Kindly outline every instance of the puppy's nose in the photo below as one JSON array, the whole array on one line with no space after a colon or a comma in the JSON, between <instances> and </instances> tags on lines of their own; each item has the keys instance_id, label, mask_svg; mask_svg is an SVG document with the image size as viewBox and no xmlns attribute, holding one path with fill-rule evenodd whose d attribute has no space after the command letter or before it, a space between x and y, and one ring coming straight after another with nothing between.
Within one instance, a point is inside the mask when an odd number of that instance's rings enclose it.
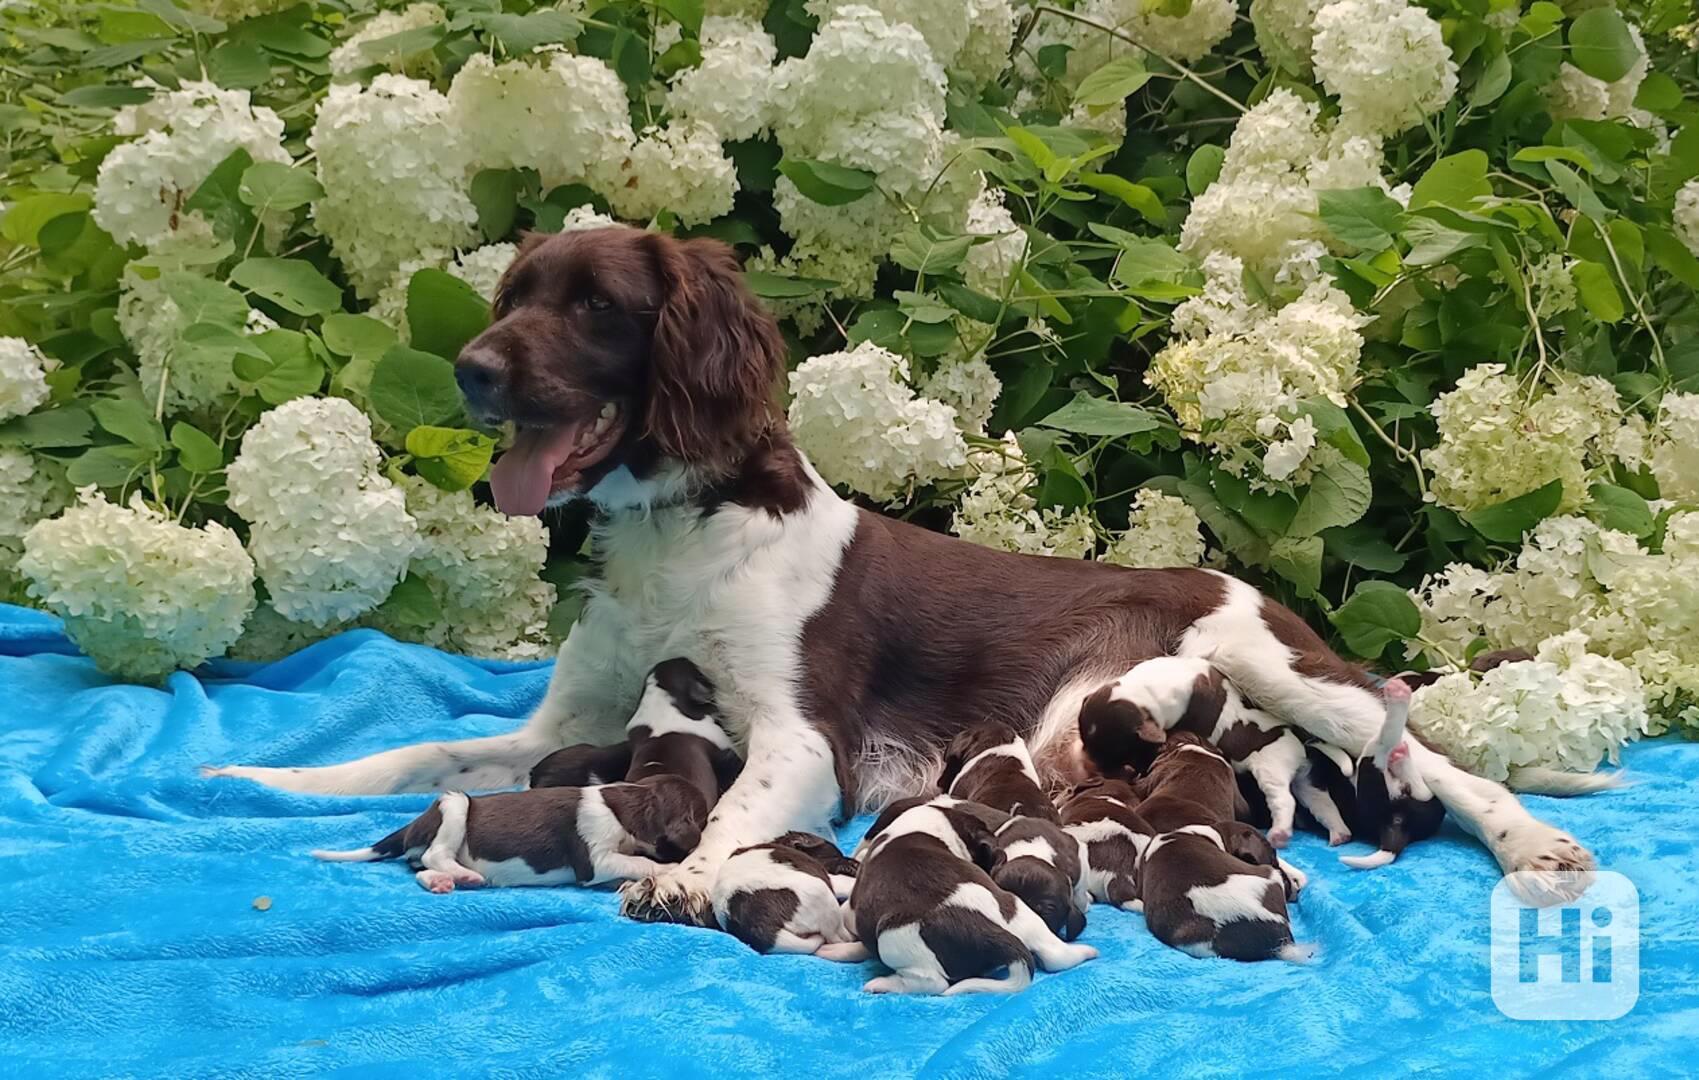
<instances>
[{"instance_id":1,"label":"puppy's nose","mask_svg":"<svg viewBox=\"0 0 1699 1080\"><path fill-rule=\"evenodd\" d=\"M455 379L470 412L476 416L486 418L501 418L507 380L507 368L505 360L499 352L474 341L462 350L455 363Z\"/></svg>"}]
</instances>

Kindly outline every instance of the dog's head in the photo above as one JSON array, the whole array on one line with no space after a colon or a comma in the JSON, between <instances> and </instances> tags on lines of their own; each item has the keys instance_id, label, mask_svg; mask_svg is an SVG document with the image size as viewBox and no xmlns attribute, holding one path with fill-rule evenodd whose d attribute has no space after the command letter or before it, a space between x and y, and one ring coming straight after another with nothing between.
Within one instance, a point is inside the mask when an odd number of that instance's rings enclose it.
<instances>
[{"instance_id":1,"label":"dog's head","mask_svg":"<svg viewBox=\"0 0 1699 1080\"><path fill-rule=\"evenodd\" d=\"M1013 745L1020 742L1019 736L1012 726L998 721L986 721L959 732L946 747L942 773L937 784L941 790L948 792L968 762L986 750ZM1018 749L1024 752L1024 746Z\"/></svg>"},{"instance_id":2,"label":"dog's head","mask_svg":"<svg viewBox=\"0 0 1699 1080\"><path fill-rule=\"evenodd\" d=\"M1041 918L1052 932L1066 941L1073 941L1085 927L1086 914L1078 902L1073 882L1057 867L1036 857L1022 856L1003 862L992 876L997 885L1019 898Z\"/></svg>"},{"instance_id":3,"label":"dog's head","mask_svg":"<svg viewBox=\"0 0 1699 1080\"><path fill-rule=\"evenodd\" d=\"M1168 734L1147 709L1133 701L1115 696L1117 684L1109 683L1097 689L1082 702L1078 725L1081 747L1088 760L1105 776L1135 775L1148 770Z\"/></svg>"},{"instance_id":4,"label":"dog's head","mask_svg":"<svg viewBox=\"0 0 1699 1080\"><path fill-rule=\"evenodd\" d=\"M746 288L732 249L708 238L684 241L624 226L528 238L497 288L490 326L460 351L455 373L471 414L483 424L514 423L516 439L491 472L491 485L499 507L512 514L529 515L575 494L591 492L607 476L624 467L640 482L671 461L713 476L734 466L765 433L781 422L772 395L785 363L785 345L773 319Z\"/></svg>"},{"instance_id":5,"label":"dog's head","mask_svg":"<svg viewBox=\"0 0 1699 1080\"><path fill-rule=\"evenodd\" d=\"M631 807L615 806L611 797L608 802L632 838L636 854L648 856L660 862L679 862L691 853L699 842L708 814L708 807L701 793L684 779L672 775L659 775L623 787L633 791Z\"/></svg>"}]
</instances>

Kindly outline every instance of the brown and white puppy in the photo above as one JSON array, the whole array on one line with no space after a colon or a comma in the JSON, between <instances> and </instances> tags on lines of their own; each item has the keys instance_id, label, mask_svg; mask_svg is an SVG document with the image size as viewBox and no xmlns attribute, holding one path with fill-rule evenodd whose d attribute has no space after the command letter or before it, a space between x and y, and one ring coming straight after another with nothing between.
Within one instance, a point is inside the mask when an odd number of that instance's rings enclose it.
<instances>
[{"instance_id":1,"label":"brown and white puppy","mask_svg":"<svg viewBox=\"0 0 1699 1080\"><path fill-rule=\"evenodd\" d=\"M1222 674L1206 657L1159 656L1142 661L1118 678L1099 687L1081 704L1078 723L1083 753L1103 776L1129 778L1149 770L1169 730L1186 730L1206 739L1213 733L1234 692Z\"/></svg>"},{"instance_id":2,"label":"brown and white puppy","mask_svg":"<svg viewBox=\"0 0 1699 1080\"><path fill-rule=\"evenodd\" d=\"M1287 886L1278 867L1252 865L1226 850L1229 838L1242 839L1246 828L1229 823L1222 825L1189 825L1158 835L1148 844L1140 866L1139 889L1144 915L1153 935L1165 944L1199 957L1216 956L1248 961L1277 958L1295 961L1307 959L1309 952L1294 944L1286 907Z\"/></svg>"},{"instance_id":3,"label":"brown and white puppy","mask_svg":"<svg viewBox=\"0 0 1699 1080\"><path fill-rule=\"evenodd\" d=\"M622 781L631 767L632 745L628 740L605 746L582 743L549 754L532 769L528 784L530 788L563 787L587 787Z\"/></svg>"},{"instance_id":4,"label":"brown and white puppy","mask_svg":"<svg viewBox=\"0 0 1699 1080\"><path fill-rule=\"evenodd\" d=\"M314 850L316 859L344 862L406 858L416 869L419 883L433 893L448 893L458 886L533 886L569 884L587 885L641 877L656 872L660 864L681 861L696 845L706 818L699 794L685 781L675 776L660 776L638 783L619 783L587 788L550 788L470 797L458 792L445 793L422 816L366 848L342 851Z\"/></svg>"},{"instance_id":5,"label":"brown and white puppy","mask_svg":"<svg viewBox=\"0 0 1699 1080\"><path fill-rule=\"evenodd\" d=\"M1197 735L1184 731L1172 731L1147 774L1132 786L1141 797L1137 810L1157 833L1168 832L1189 825L1207 825L1236 819L1245 807L1232 767L1218 750Z\"/></svg>"},{"instance_id":6,"label":"brown and white puppy","mask_svg":"<svg viewBox=\"0 0 1699 1080\"><path fill-rule=\"evenodd\" d=\"M863 986L868 992L918 994L1020 991L1030 983L1035 962L1049 972L1068 969L1098 955L1092 947L1062 942L1018 897L998 886L987 873L1003 858L991 833L980 820L957 806L926 804L908 809L879 833L869 846L849 902L856 944L822 946L817 955L840 961L858 961L872 954L894 972L870 980Z\"/></svg>"},{"instance_id":7,"label":"brown and white puppy","mask_svg":"<svg viewBox=\"0 0 1699 1080\"><path fill-rule=\"evenodd\" d=\"M987 829L994 832L1010 820L1010 815L982 804L946 795L919 795L897 800L885 807L869 827L855 849L852 857L859 862L863 860L879 836L896 820L909 810L919 806L932 805L958 810L975 818Z\"/></svg>"},{"instance_id":8,"label":"brown and white puppy","mask_svg":"<svg viewBox=\"0 0 1699 1080\"><path fill-rule=\"evenodd\" d=\"M1137 871L1139 858L1155 831L1134 809L1137 799L1130 785L1121 780L1100 780L1073 787L1059 808L1063 830L1080 845L1082 860L1082 880L1091 899L1132 910L1137 900Z\"/></svg>"},{"instance_id":9,"label":"brown and white puppy","mask_svg":"<svg viewBox=\"0 0 1699 1080\"><path fill-rule=\"evenodd\" d=\"M944 769L938 785L949 795L996 809L1013 816L1037 817L1053 822L1058 820L1055 808L1045 793L1026 743L1012 726L998 722L987 722L958 734L946 748Z\"/></svg>"},{"instance_id":10,"label":"brown and white puppy","mask_svg":"<svg viewBox=\"0 0 1699 1080\"><path fill-rule=\"evenodd\" d=\"M854 936L845 921L841 902L849 896L859 867L830 842L810 833L791 832L769 843L742 848L727 860L716 881L712 896L713 911L720 927L758 952L813 953L826 944L853 942Z\"/></svg>"},{"instance_id":11,"label":"brown and white puppy","mask_svg":"<svg viewBox=\"0 0 1699 1080\"><path fill-rule=\"evenodd\" d=\"M1026 815L1012 817L993 834L1003 859L990 875L995 883L1020 898L1064 941L1074 941L1084 929L1091 896L1085 879L1081 842L1061 828L1056 821Z\"/></svg>"}]
</instances>

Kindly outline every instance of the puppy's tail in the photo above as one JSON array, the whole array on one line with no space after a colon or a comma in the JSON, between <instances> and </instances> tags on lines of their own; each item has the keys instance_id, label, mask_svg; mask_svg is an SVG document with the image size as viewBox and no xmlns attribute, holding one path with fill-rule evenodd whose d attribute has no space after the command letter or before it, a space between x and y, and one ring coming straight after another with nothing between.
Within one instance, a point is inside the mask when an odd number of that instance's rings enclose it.
<instances>
[{"instance_id":1,"label":"puppy's tail","mask_svg":"<svg viewBox=\"0 0 1699 1080\"><path fill-rule=\"evenodd\" d=\"M403 836L405 832L405 828L396 831L368 847L345 850L314 850L310 852L311 856L322 861L339 862L364 862L385 860L399 857L403 851Z\"/></svg>"},{"instance_id":2,"label":"puppy's tail","mask_svg":"<svg viewBox=\"0 0 1699 1080\"><path fill-rule=\"evenodd\" d=\"M1355 869L1372 869L1391 864L1396 860L1398 853L1384 849L1379 849L1372 854L1365 856L1340 855L1340 862Z\"/></svg>"},{"instance_id":3,"label":"puppy's tail","mask_svg":"<svg viewBox=\"0 0 1699 1080\"><path fill-rule=\"evenodd\" d=\"M986 978L980 977L965 979L951 985L943 992L944 996L974 993L1017 993L1027 988L1032 980L1032 972L1029 965L1019 960L1009 963L1006 975L1002 978Z\"/></svg>"},{"instance_id":4,"label":"puppy's tail","mask_svg":"<svg viewBox=\"0 0 1699 1080\"><path fill-rule=\"evenodd\" d=\"M1585 773L1571 772L1534 766L1514 768L1509 772L1508 785L1513 791L1558 796L1570 796L1594 793L1623 787L1628 783L1622 771Z\"/></svg>"}]
</instances>

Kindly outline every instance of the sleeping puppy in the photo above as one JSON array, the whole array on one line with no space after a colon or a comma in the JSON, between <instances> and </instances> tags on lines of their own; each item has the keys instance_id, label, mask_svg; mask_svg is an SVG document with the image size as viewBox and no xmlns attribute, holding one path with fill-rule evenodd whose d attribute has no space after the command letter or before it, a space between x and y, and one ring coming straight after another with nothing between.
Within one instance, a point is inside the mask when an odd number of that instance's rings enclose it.
<instances>
[{"instance_id":1,"label":"sleeping puppy","mask_svg":"<svg viewBox=\"0 0 1699 1080\"><path fill-rule=\"evenodd\" d=\"M681 861L696 845L706 818L699 793L679 777L663 776L637 783L619 783L587 788L551 788L469 797L459 792L444 793L425 814L368 847L345 851L313 851L314 857L328 861L371 861L404 858L416 868L419 883L433 893L447 893L460 886L586 885L648 876L660 869L658 863Z\"/></svg>"},{"instance_id":2,"label":"sleeping puppy","mask_svg":"<svg viewBox=\"0 0 1699 1080\"><path fill-rule=\"evenodd\" d=\"M1002 859L990 875L994 883L1017 896L1063 941L1074 941L1084 929L1091 896L1084 877L1081 843L1052 820L1031 816L1012 817L993 834Z\"/></svg>"},{"instance_id":3,"label":"sleeping puppy","mask_svg":"<svg viewBox=\"0 0 1699 1080\"><path fill-rule=\"evenodd\" d=\"M1228 838L1242 839L1245 826L1188 825L1159 835L1150 841L1140 865L1139 889L1146 921L1154 936L1167 945L1200 957L1217 956L1246 961L1279 958L1294 961L1308 959L1308 951L1294 944L1286 907L1287 887L1278 868L1252 865L1227 851Z\"/></svg>"},{"instance_id":4,"label":"sleeping puppy","mask_svg":"<svg viewBox=\"0 0 1699 1080\"><path fill-rule=\"evenodd\" d=\"M853 942L855 937L846 924L840 902L850 894L858 867L830 842L808 833L791 832L769 843L739 849L723 865L711 894L713 910L720 927L758 952L813 953L826 944Z\"/></svg>"},{"instance_id":5,"label":"sleeping puppy","mask_svg":"<svg viewBox=\"0 0 1699 1080\"><path fill-rule=\"evenodd\" d=\"M982 804L961 799L948 795L919 795L896 800L885 807L866 831L851 857L858 862L862 861L878 837L895 821L909 810L919 806L932 805L959 810L974 817L987 829L994 832L1010 820L1010 815Z\"/></svg>"},{"instance_id":6,"label":"sleeping puppy","mask_svg":"<svg viewBox=\"0 0 1699 1080\"><path fill-rule=\"evenodd\" d=\"M1169 832L1187 825L1210 825L1216 822L1234 820L1246 809L1232 767L1217 749L1192 732L1178 731L1170 732L1147 775L1134 784L1134 792L1142 796L1137 808L1139 815L1158 833Z\"/></svg>"},{"instance_id":7,"label":"sleeping puppy","mask_svg":"<svg viewBox=\"0 0 1699 1080\"><path fill-rule=\"evenodd\" d=\"M1056 810L1045 793L1026 743L1009 724L987 722L957 735L948 746L939 786L949 795L984 805L1011 815L1037 817L1053 822L1057 820Z\"/></svg>"},{"instance_id":8,"label":"sleeping puppy","mask_svg":"<svg viewBox=\"0 0 1699 1080\"><path fill-rule=\"evenodd\" d=\"M996 868L1001 857L992 834L979 819L957 805L925 804L911 808L890 823L870 844L848 905L857 943L822 946L817 955L841 961L858 961L873 954L893 972L870 980L863 988L874 993L953 994L975 992L1017 992L1030 983L1035 961L1047 971L1065 970L1098 955L1090 946L1063 943L1020 899L998 886L985 871Z\"/></svg>"},{"instance_id":9,"label":"sleeping puppy","mask_svg":"<svg viewBox=\"0 0 1699 1080\"><path fill-rule=\"evenodd\" d=\"M1063 830L1080 845L1082 860L1082 880L1092 900L1131 909L1137 900L1137 869L1139 858L1155 831L1133 808L1137 800L1129 784L1118 780L1100 780L1072 788L1059 808Z\"/></svg>"},{"instance_id":10,"label":"sleeping puppy","mask_svg":"<svg viewBox=\"0 0 1699 1080\"><path fill-rule=\"evenodd\" d=\"M531 773L531 787L586 786L618 779L637 781L658 775L674 775L683 778L702 795L706 810L711 809L740 772L742 761L717 718L712 684L695 664L685 658L673 658L657 664L648 675L637 708L626 727L627 739L622 746L595 747L581 744L546 756Z\"/></svg>"}]
</instances>

